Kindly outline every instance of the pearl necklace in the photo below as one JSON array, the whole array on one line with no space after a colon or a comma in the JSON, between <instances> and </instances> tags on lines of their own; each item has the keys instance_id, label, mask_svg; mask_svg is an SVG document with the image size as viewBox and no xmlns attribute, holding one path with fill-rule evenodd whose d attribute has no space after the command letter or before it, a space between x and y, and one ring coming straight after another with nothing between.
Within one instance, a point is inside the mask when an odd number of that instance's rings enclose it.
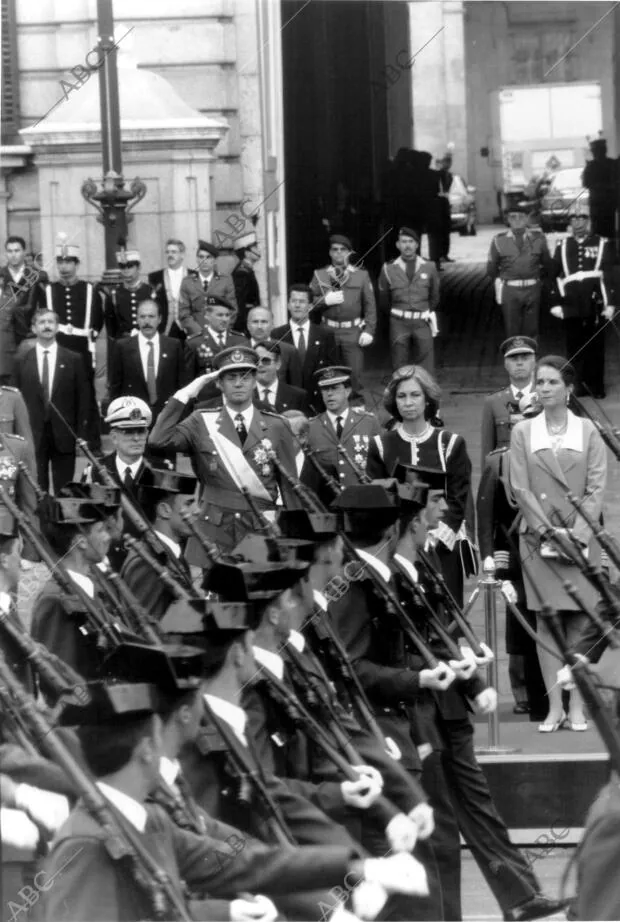
<instances>
[{"instance_id":1,"label":"pearl necklace","mask_svg":"<svg viewBox=\"0 0 620 922\"><path fill-rule=\"evenodd\" d=\"M553 435L558 435L564 431L567 427L568 423L568 417L567 419L558 425L554 425L548 421L546 423L549 433Z\"/></svg>"},{"instance_id":2,"label":"pearl necklace","mask_svg":"<svg viewBox=\"0 0 620 922\"><path fill-rule=\"evenodd\" d=\"M403 424L401 423L398 430L400 435L407 441L416 442L422 441L428 437L433 429L429 422L420 434L412 434L407 432L404 428Z\"/></svg>"}]
</instances>

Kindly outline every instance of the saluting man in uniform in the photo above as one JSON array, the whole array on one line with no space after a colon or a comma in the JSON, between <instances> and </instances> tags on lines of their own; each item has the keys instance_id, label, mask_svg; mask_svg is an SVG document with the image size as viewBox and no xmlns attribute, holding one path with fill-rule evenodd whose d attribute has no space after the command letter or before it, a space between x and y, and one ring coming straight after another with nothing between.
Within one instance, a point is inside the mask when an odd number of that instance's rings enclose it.
<instances>
[{"instance_id":1,"label":"saluting man in uniform","mask_svg":"<svg viewBox=\"0 0 620 922\"><path fill-rule=\"evenodd\" d=\"M329 240L331 265L315 270L310 286L315 312L320 312L324 324L333 331L341 353L340 360L351 368L353 386L356 392L360 390L363 367L362 350L372 344L376 329L376 306L373 286L367 271L349 262L353 247L348 237L341 235L332 235Z\"/></svg>"},{"instance_id":2,"label":"saluting man in uniform","mask_svg":"<svg viewBox=\"0 0 620 922\"><path fill-rule=\"evenodd\" d=\"M588 209L577 201L570 213L570 226L573 233L558 244L554 253L553 270L555 281L551 311L553 316L564 321L566 340L566 353L576 370L579 385L586 385L585 397L590 392L597 400L605 397L604 379L605 349L604 325L614 314L612 286L614 255L612 244L605 238L591 232Z\"/></svg>"},{"instance_id":3,"label":"saluting man in uniform","mask_svg":"<svg viewBox=\"0 0 620 922\"><path fill-rule=\"evenodd\" d=\"M496 302L501 306L506 336L524 335L536 338L539 331L539 318L542 284L551 269L551 260L544 232L527 227L529 206L525 203L517 203L510 206L507 216L510 229L497 234L492 240L487 263L487 273L494 282Z\"/></svg>"},{"instance_id":4,"label":"saluting man in uniform","mask_svg":"<svg viewBox=\"0 0 620 922\"><path fill-rule=\"evenodd\" d=\"M156 451L175 451L189 454L202 488L199 525L209 541L216 541L221 550L233 549L248 532L264 529L266 517L273 520L279 491L286 506L299 507L299 502L292 489L280 476L271 458L272 451L286 470L296 477L295 451L289 426L279 416L253 406L258 357L254 349L239 346L223 350L214 357L214 373L201 376L175 394L162 411L150 435L148 444ZM216 375L224 406L210 410L196 410L183 420L188 402L196 398L206 384ZM190 539L185 557L190 564L206 567L207 557L194 539Z\"/></svg>"},{"instance_id":5,"label":"saluting man in uniform","mask_svg":"<svg viewBox=\"0 0 620 922\"><path fill-rule=\"evenodd\" d=\"M481 439L481 450L482 470L488 454L496 449L510 446L510 430L514 422L510 417L520 412L520 404L526 398L529 403L533 395L534 371L536 361L537 345L535 339L520 336L507 339L501 344L500 349L504 357L504 365L509 377L508 386L486 397L483 407Z\"/></svg>"},{"instance_id":6,"label":"saluting man in uniform","mask_svg":"<svg viewBox=\"0 0 620 922\"><path fill-rule=\"evenodd\" d=\"M307 445L310 450L316 451L317 460L342 487L358 485L365 472L369 443L381 430L376 418L362 406L351 407L348 402L352 392L351 368L344 366L331 366L320 370L314 375L327 410L310 421ZM304 480L328 505L334 498L331 490L318 475L310 463L304 467Z\"/></svg>"},{"instance_id":7,"label":"saluting man in uniform","mask_svg":"<svg viewBox=\"0 0 620 922\"><path fill-rule=\"evenodd\" d=\"M117 264L120 270L123 284L117 287L112 287L104 302L105 321L108 338L114 340L127 335L137 335L138 330L137 319L137 306L143 301L152 299L154 296L152 287L140 280L141 257L139 251L133 247L128 249L123 246L116 254ZM164 330L166 319L163 315L160 327L160 333Z\"/></svg>"}]
</instances>

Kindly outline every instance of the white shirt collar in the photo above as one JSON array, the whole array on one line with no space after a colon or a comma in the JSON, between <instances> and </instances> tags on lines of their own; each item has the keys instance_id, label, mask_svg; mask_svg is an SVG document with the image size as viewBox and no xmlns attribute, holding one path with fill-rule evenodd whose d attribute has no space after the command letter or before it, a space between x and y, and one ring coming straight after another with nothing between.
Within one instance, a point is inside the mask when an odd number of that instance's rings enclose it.
<instances>
[{"instance_id":1,"label":"white shirt collar","mask_svg":"<svg viewBox=\"0 0 620 922\"><path fill-rule=\"evenodd\" d=\"M217 696L205 693L204 697L207 703L216 715L231 727L234 733L244 746L247 746L247 739L245 733L247 718L245 711L239 707Z\"/></svg>"},{"instance_id":2,"label":"white shirt collar","mask_svg":"<svg viewBox=\"0 0 620 922\"><path fill-rule=\"evenodd\" d=\"M155 533L164 545L171 549L177 559L181 557L181 546L169 537L156 530L155 529Z\"/></svg>"},{"instance_id":3,"label":"white shirt collar","mask_svg":"<svg viewBox=\"0 0 620 922\"><path fill-rule=\"evenodd\" d=\"M291 644L299 653L303 653L306 644L306 640L304 636L299 632L295 630L291 630L287 642Z\"/></svg>"},{"instance_id":4,"label":"white shirt collar","mask_svg":"<svg viewBox=\"0 0 620 922\"><path fill-rule=\"evenodd\" d=\"M199 271L198 277L201 283L207 282L209 285L215 274L215 270L212 270L207 276Z\"/></svg>"},{"instance_id":5,"label":"white shirt collar","mask_svg":"<svg viewBox=\"0 0 620 922\"><path fill-rule=\"evenodd\" d=\"M268 390L270 393L275 395L277 393L278 385L279 384L277 377L270 385L266 385L260 382L256 381L256 388L260 395L264 390Z\"/></svg>"},{"instance_id":6,"label":"white shirt collar","mask_svg":"<svg viewBox=\"0 0 620 922\"><path fill-rule=\"evenodd\" d=\"M171 760L164 756L161 756L159 767L160 774L167 785L170 786L174 785L179 774L180 770L180 763L176 760Z\"/></svg>"},{"instance_id":7,"label":"white shirt collar","mask_svg":"<svg viewBox=\"0 0 620 922\"><path fill-rule=\"evenodd\" d=\"M124 479L126 470L129 466L131 473L132 479L135 479L139 468L142 463L143 458L141 457L136 461L130 464L123 462L120 458L118 454L116 454L115 459L116 468L120 478L122 481Z\"/></svg>"},{"instance_id":8,"label":"white shirt collar","mask_svg":"<svg viewBox=\"0 0 620 922\"><path fill-rule=\"evenodd\" d=\"M569 410L567 427L562 439L562 449L583 452L583 427L582 420L576 416ZM552 449L552 440L547 430L544 411L531 420L530 438L531 442L531 451L535 452L544 449Z\"/></svg>"},{"instance_id":9,"label":"white shirt collar","mask_svg":"<svg viewBox=\"0 0 620 922\"><path fill-rule=\"evenodd\" d=\"M186 271L184 266L182 265L175 269L168 267L167 266L167 270L170 275L175 277L179 275L183 275Z\"/></svg>"},{"instance_id":10,"label":"white shirt collar","mask_svg":"<svg viewBox=\"0 0 620 922\"><path fill-rule=\"evenodd\" d=\"M232 421L235 425L235 419L239 412L241 412L248 433L253 420L254 409L252 405L242 411L238 411L224 403L225 409Z\"/></svg>"},{"instance_id":11,"label":"white shirt collar","mask_svg":"<svg viewBox=\"0 0 620 922\"><path fill-rule=\"evenodd\" d=\"M419 583L417 570L413 562L404 557L403 555L396 553L393 558L400 563L415 583Z\"/></svg>"},{"instance_id":12,"label":"white shirt collar","mask_svg":"<svg viewBox=\"0 0 620 922\"><path fill-rule=\"evenodd\" d=\"M515 384L510 384L510 388L513 396L516 399L517 392L521 392L522 395L525 396L530 394L532 390L532 384L531 382L524 387L520 388L514 385Z\"/></svg>"},{"instance_id":13,"label":"white shirt collar","mask_svg":"<svg viewBox=\"0 0 620 922\"><path fill-rule=\"evenodd\" d=\"M313 594L314 600L321 609L326 613L328 609L328 600L324 594L317 590L313 590Z\"/></svg>"},{"instance_id":14,"label":"white shirt collar","mask_svg":"<svg viewBox=\"0 0 620 922\"><path fill-rule=\"evenodd\" d=\"M152 342L155 350L157 350L159 346L159 333L157 333L149 340L140 330L137 335L139 344L142 349L145 350L147 349L149 343Z\"/></svg>"},{"instance_id":15,"label":"white shirt collar","mask_svg":"<svg viewBox=\"0 0 620 922\"><path fill-rule=\"evenodd\" d=\"M308 318L304 323L300 324L295 321L291 319L289 323L291 331L293 335L299 333L302 329L307 340L309 335L310 321Z\"/></svg>"},{"instance_id":16,"label":"white shirt collar","mask_svg":"<svg viewBox=\"0 0 620 922\"><path fill-rule=\"evenodd\" d=\"M298 451L295 457L295 462L296 466L297 476L300 477L305 461L305 455L303 451Z\"/></svg>"},{"instance_id":17,"label":"white shirt collar","mask_svg":"<svg viewBox=\"0 0 620 922\"><path fill-rule=\"evenodd\" d=\"M58 344L55 340L54 343L48 347L44 347L38 341L35 346L39 360L42 361L43 354L46 350L49 354L49 359L55 361L58 347Z\"/></svg>"},{"instance_id":18,"label":"white shirt collar","mask_svg":"<svg viewBox=\"0 0 620 922\"><path fill-rule=\"evenodd\" d=\"M361 549L356 549L356 553L367 563L376 570L385 582L389 582L391 578L391 573L389 567L368 552Z\"/></svg>"},{"instance_id":19,"label":"white shirt collar","mask_svg":"<svg viewBox=\"0 0 620 922\"><path fill-rule=\"evenodd\" d=\"M148 815L145 807L133 798L117 789L101 781L96 781L97 786L101 792L137 830L141 833L145 832Z\"/></svg>"},{"instance_id":20,"label":"white shirt collar","mask_svg":"<svg viewBox=\"0 0 620 922\"><path fill-rule=\"evenodd\" d=\"M284 662L281 656L258 646L253 646L254 658L258 663L266 668L282 682L284 675Z\"/></svg>"},{"instance_id":21,"label":"white shirt collar","mask_svg":"<svg viewBox=\"0 0 620 922\"><path fill-rule=\"evenodd\" d=\"M326 411L329 419L335 430L338 416L341 416L343 428L346 423L348 416L349 412L349 408L347 407L339 414L335 414L328 410Z\"/></svg>"},{"instance_id":22,"label":"white shirt collar","mask_svg":"<svg viewBox=\"0 0 620 922\"><path fill-rule=\"evenodd\" d=\"M68 568L65 569L67 573L75 583L78 586L92 599L94 599L94 585L92 580L88 577L82 574L77 573Z\"/></svg>"},{"instance_id":23,"label":"white shirt collar","mask_svg":"<svg viewBox=\"0 0 620 922\"><path fill-rule=\"evenodd\" d=\"M25 270L25 264L15 271L12 267L8 266L7 267L12 278L14 282L18 282L24 274Z\"/></svg>"}]
</instances>

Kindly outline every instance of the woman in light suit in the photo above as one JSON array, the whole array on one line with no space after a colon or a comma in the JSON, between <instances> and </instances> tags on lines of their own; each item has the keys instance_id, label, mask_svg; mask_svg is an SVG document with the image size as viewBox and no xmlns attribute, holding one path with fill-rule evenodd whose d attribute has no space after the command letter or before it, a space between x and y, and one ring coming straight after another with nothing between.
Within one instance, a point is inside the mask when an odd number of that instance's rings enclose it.
<instances>
[{"instance_id":1,"label":"woman in light suit","mask_svg":"<svg viewBox=\"0 0 620 922\"><path fill-rule=\"evenodd\" d=\"M528 608L540 613L543 601L559 612L570 646L576 641L585 625L586 617L563 588L563 581L567 579L574 584L588 606L596 604L597 595L578 567L557 554L556 546L541 537L541 529L550 525L560 529L563 523L578 541L594 566L600 562L600 549L583 519L568 501L566 495L571 492L595 521L600 518L606 481L606 450L599 434L590 420L575 416L567 407L576 376L573 367L561 356L547 356L539 360L535 374L535 389L544 412L534 418L518 423L512 431L510 454L511 483L522 514L520 526L520 556L525 563L524 572ZM568 717L562 711L562 690L556 680L557 661L540 646L538 654L549 700L549 713L539 732L553 732L566 724L572 730L587 730L582 700L577 691L571 691ZM537 617L537 630L543 642L556 648L543 617Z\"/></svg>"}]
</instances>

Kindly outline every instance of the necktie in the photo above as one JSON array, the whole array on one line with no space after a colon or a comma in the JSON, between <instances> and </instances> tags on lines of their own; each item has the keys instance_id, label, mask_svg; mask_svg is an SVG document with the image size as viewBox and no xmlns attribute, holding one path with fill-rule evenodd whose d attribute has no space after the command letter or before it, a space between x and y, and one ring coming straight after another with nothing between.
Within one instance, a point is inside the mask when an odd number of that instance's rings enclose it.
<instances>
[{"instance_id":1,"label":"necktie","mask_svg":"<svg viewBox=\"0 0 620 922\"><path fill-rule=\"evenodd\" d=\"M240 412L235 417L235 426L240 439L242 445L244 444L247 438L248 434L243 416Z\"/></svg>"},{"instance_id":2,"label":"necktie","mask_svg":"<svg viewBox=\"0 0 620 922\"><path fill-rule=\"evenodd\" d=\"M519 390L516 394L515 397L517 401L520 401L523 397L524 396L522 391Z\"/></svg>"},{"instance_id":3,"label":"necktie","mask_svg":"<svg viewBox=\"0 0 620 922\"><path fill-rule=\"evenodd\" d=\"M415 271L416 263L415 259L406 261L406 272L408 280L411 281L415 275Z\"/></svg>"},{"instance_id":4,"label":"necktie","mask_svg":"<svg viewBox=\"0 0 620 922\"><path fill-rule=\"evenodd\" d=\"M218 341L220 348L224 348L225 344L224 338L224 334L220 333L218 337Z\"/></svg>"},{"instance_id":5,"label":"necktie","mask_svg":"<svg viewBox=\"0 0 620 922\"><path fill-rule=\"evenodd\" d=\"M133 486L133 479L131 469L129 466L127 466L124 473L123 483L124 489L131 493Z\"/></svg>"},{"instance_id":6,"label":"necktie","mask_svg":"<svg viewBox=\"0 0 620 922\"><path fill-rule=\"evenodd\" d=\"M343 417L339 415L336 419L336 433L338 440L340 440L343 432Z\"/></svg>"},{"instance_id":7,"label":"necktie","mask_svg":"<svg viewBox=\"0 0 620 922\"><path fill-rule=\"evenodd\" d=\"M263 402L269 405L271 405L270 394L270 390L266 388L265 387L263 394Z\"/></svg>"},{"instance_id":8,"label":"necktie","mask_svg":"<svg viewBox=\"0 0 620 922\"><path fill-rule=\"evenodd\" d=\"M208 289L208 284L209 286L208 280L204 279L203 279L202 283L203 287L203 291L206 293Z\"/></svg>"},{"instance_id":9,"label":"necktie","mask_svg":"<svg viewBox=\"0 0 620 922\"><path fill-rule=\"evenodd\" d=\"M304 332L303 327L298 327L299 335L298 343L297 347L298 351L300 360L303 365L305 359L306 351L306 344Z\"/></svg>"},{"instance_id":10,"label":"necktie","mask_svg":"<svg viewBox=\"0 0 620 922\"><path fill-rule=\"evenodd\" d=\"M49 351L45 349L43 353L42 376L42 385L45 409L48 413L50 398L50 385L49 362Z\"/></svg>"},{"instance_id":11,"label":"necktie","mask_svg":"<svg viewBox=\"0 0 620 922\"><path fill-rule=\"evenodd\" d=\"M147 342L148 349L147 362L147 387L149 398L149 403L152 405L156 403L157 399L157 393L155 375L154 350L154 345L152 341Z\"/></svg>"}]
</instances>

